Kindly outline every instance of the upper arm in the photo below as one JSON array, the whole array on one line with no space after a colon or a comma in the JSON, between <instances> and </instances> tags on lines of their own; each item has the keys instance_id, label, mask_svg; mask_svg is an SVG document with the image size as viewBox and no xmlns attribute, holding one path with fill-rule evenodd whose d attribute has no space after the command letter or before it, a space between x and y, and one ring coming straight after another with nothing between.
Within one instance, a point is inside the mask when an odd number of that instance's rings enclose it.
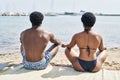
<instances>
[{"instance_id":1,"label":"upper arm","mask_svg":"<svg viewBox=\"0 0 120 80\"><path fill-rule=\"evenodd\" d=\"M71 48L75 46L76 42L75 35L74 35L71 40L71 41L68 45L67 47L71 49Z\"/></svg>"},{"instance_id":2,"label":"upper arm","mask_svg":"<svg viewBox=\"0 0 120 80\"><path fill-rule=\"evenodd\" d=\"M22 32L20 35L20 41L22 44Z\"/></svg>"},{"instance_id":3,"label":"upper arm","mask_svg":"<svg viewBox=\"0 0 120 80\"><path fill-rule=\"evenodd\" d=\"M56 38L55 37L52 33L48 34L50 35L50 40L52 43L59 44L59 40Z\"/></svg>"},{"instance_id":4,"label":"upper arm","mask_svg":"<svg viewBox=\"0 0 120 80\"><path fill-rule=\"evenodd\" d=\"M22 44L22 40L23 34L24 32L21 32L20 37L20 41Z\"/></svg>"},{"instance_id":5,"label":"upper arm","mask_svg":"<svg viewBox=\"0 0 120 80\"><path fill-rule=\"evenodd\" d=\"M99 48L97 48L101 51L105 50L106 49L103 43L103 40L101 36L100 39L101 37Z\"/></svg>"}]
</instances>

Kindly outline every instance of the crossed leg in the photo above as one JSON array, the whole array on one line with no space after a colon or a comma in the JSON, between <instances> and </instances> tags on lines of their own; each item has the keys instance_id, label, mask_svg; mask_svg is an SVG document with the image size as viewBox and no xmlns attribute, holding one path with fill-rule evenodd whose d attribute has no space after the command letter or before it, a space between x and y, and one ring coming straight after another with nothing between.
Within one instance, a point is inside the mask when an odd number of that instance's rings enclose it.
<instances>
[{"instance_id":1,"label":"crossed leg","mask_svg":"<svg viewBox=\"0 0 120 80\"><path fill-rule=\"evenodd\" d=\"M57 54L59 47L58 49L58 45L54 44L46 51L48 51L52 54L52 58Z\"/></svg>"},{"instance_id":2,"label":"crossed leg","mask_svg":"<svg viewBox=\"0 0 120 80\"><path fill-rule=\"evenodd\" d=\"M99 54L97 57L97 62L96 66L93 70L92 72L96 72L100 70L102 67L102 65L106 59L107 55L105 51L103 51L100 53Z\"/></svg>"},{"instance_id":3,"label":"crossed leg","mask_svg":"<svg viewBox=\"0 0 120 80\"><path fill-rule=\"evenodd\" d=\"M74 51L75 50L70 50L66 48L65 53L66 56L71 63L74 69L78 71L84 71L84 70L81 66L78 61L79 54Z\"/></svg>"},{"instance_id":4,"label":"crossed leg","mask_svg":"<svg viewBox=\"0 0 120 80\"><path fill-rule=\"evenodd\" d=\"M77 59L79 56L80 55L73 50L66 49L65 52L65 54L68 59L72 64L73 68L78 71L84 71L84 70L79 63ZM106 55L105 51L101 52L97 57L97 61L96 66L93 70L92 72L96 72L100 70L102 68L102 64L103 64L107 56L107 53Z\"/></svg>"}]
</instances>

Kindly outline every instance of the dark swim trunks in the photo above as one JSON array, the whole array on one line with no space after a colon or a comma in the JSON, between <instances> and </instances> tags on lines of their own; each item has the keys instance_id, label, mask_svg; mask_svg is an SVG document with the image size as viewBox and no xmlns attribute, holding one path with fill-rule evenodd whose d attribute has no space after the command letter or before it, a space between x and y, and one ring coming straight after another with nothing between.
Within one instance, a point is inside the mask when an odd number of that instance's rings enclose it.
<instances>
[{"instance_id":1,"label":"dark swim trunks","mask_svg":"<svg viewBox=\"0 0 120 80\"><path fill-rule=\"evenodd\" d=\"M95 67L96 66L97 60L88 61L82 60L78 58L79 63L84 70L88 72L92 72Z\"/></svg>"}]
</instances>

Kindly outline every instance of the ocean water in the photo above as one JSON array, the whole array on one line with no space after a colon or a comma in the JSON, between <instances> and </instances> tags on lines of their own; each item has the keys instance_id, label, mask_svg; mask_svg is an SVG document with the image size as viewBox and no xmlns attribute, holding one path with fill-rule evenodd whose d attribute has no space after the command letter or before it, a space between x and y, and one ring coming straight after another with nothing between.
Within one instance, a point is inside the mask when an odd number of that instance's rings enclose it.
<instances>
[{"instance_id":1,"label":"ocean water","mask_svg":"<svg viewBox=\"0 0 120 80\"><path fill-rule=\"evenodd\" d=\"M6 53L10 53L19 52L20 43L19 36L20 38L20 33L24 30L31 27L31 22L30 24L29 17L27 16L0 16L0 54ZM60 16L45 16L42 26L42 28L43 28L53 33L54 33L54 35L64 43L69 43L73 34L74 34L83 30L83 27L81 21L81 16L66 16L62 15ZM120 47L120 16L96 16L96 22L93 28L93 30L99 33L103 38L104 43L106 47L111 48L116 47ZM59 49L62 50L62 48Z\"/></svg>"}]
</instances>

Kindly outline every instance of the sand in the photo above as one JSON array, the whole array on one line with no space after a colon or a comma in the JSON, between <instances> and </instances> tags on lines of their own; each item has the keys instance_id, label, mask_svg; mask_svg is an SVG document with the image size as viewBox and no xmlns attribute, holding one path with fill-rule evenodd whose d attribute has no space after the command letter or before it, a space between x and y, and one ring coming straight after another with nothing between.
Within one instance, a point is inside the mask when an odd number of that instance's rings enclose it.
<instances>
[{"instance_id":1,"label":"sand","mask_svg":"<svg viewBox=\"0 0 120 80\"><path fill-rule=\"evenodd\" d=\"M105 69L112 70L120 70L120 48L111 48L106 51L108 55L107 59L106 60L103 65L104 70ZM18 64L22 63L22 57L20 53L18 52L19 53L14 53L4 54L0 54L0 63L5 63L9 62L14 64ZM60 50L55 57L54 57L50 63L54 64L58 65L56 64L61 65L69 65L67 66L72 65L70 63L64 54L63 50L62 53Z\"/></svg>"},{"instance_id":2,"label":"sand","mask_svg":"<svg viewBox=\"0 0 120 80\"><path fill-rule=\"evenodd\" d=\"M40 80L79 80L77 79L82 80L120 80L120 71L109 70L103 69L102 69L98 72L94 73L84 72L80 72L76 71L72 68L71 67L57 66L53 66L49 65L46 69L42 70L28 70L22 67L24 66L21 64L22 65L14 66L10 69L9 69L1 74L0 75L0 80L37 80L35 79Z\"/></svg>"}]
</instances>

